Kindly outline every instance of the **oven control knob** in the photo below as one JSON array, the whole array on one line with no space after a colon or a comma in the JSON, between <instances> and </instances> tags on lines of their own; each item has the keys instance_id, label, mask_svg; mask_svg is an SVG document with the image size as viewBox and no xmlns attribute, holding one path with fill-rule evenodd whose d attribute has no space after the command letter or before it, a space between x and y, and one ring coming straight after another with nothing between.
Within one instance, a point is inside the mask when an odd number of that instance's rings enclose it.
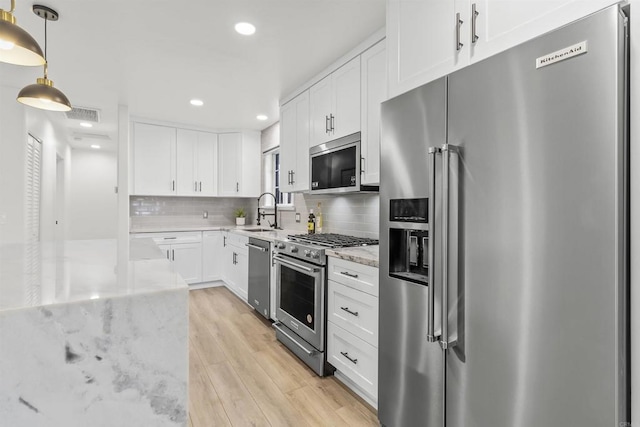
<instances>
[{"instance_id":1,"label":"oven control knob","mask_svg":"<svg viewBox=\"0 0 640 427\"><path fill-rule=\"evenodd\" d=\"M290 250L291 253L296 253L298 252L298 248L296 247L291 247Z\"/></svg>"},{"instance_id":2,"label":"oven control knob","mask_svg":"<svg viewBox=\"0 0 640 427\"><path fill-rule=\"evenodd\" d=\"M319 253L316 251L312 251L310 255L311 255L311 257L315 259L319 259L320 257Z\"/></svg>"},{"instance_id":3,"label":"oven control knob","mask_svg":"<svg viewBox=\"0 0 640 427\"><path fill-rule=\"evenodd\" d=\"M283 243L278 243L276 247L278 248L276 249L284 249L286 245Z\"/></svg>"},{"instance_id":4,"label":"oven control knob","mask_svg":"<svg viewBox=\"0 0 640 427\"><path fill-rule=\"evenodd\" d=\"M304 255L307 257L310 257L311 255L311 251L307 249L307 250L304 251Z\"/></svg>"}]
</instances>

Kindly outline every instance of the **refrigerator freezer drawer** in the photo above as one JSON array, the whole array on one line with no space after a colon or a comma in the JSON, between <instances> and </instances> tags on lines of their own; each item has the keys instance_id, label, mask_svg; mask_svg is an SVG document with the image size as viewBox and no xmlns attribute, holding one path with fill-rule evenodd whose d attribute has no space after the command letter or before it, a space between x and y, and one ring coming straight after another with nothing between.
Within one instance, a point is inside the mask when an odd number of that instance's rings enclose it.
<instances>
[{"instance_id":1,"label":"refrigerator freezer drawer","mask_svg":"<svg viewBox=\"0 0 640 427\"><path fill-rule=\"evenodd\" d=\"M377 297L379 292L378 287L379 280L378 273L378 268L340 259L338 258L328 257L328 279L345 285L372 295Z\"/></svg>"},{"instance_id":2,"label":"refrigerator freezer drawer","mask_svg":"<svg viewBox=\"0 0 640 427\"><path fill-rule=\"evenodd\" d=\"M327 324L327 344L328 362L359 387L375 401L377 401L378 389L378 352L376 348L329 321Z\"/></svg>"},{"instance_id":3,"label":"refrigerator freezer drawer","mask_svg":"<svg viewBox=\"0 0 640 427\"><path fill-rule=\"evenodd\" d=\"M328 283L328 320L332 322L377 348L378 346L378 298L330 280Z\"/></svg>"}]
</instances>

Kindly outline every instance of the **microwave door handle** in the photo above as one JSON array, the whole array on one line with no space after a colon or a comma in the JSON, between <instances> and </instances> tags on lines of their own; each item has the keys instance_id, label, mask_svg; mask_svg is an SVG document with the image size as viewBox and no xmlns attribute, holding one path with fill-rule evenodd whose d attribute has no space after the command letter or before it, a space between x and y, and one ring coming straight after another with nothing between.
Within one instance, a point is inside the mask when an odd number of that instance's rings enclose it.
<instances>
[{"instance_id":1,"label":"microwave door handle","mask_svg":"<svg viewBox=\"0 0 640 427\"><path fill-rule=\"evenodd\" d=\"M435 201L436 191L436 156L441 150L436 147L430 147L428 153L429 169L430 173L429 178L429 197L428 214L429 228L428 251L428 289L427 338L428 342L437 342L441 337L435 334L435 239L435 235L437 228L435 222L435 213L436 205Z\"/></svg>"}]
</instances>

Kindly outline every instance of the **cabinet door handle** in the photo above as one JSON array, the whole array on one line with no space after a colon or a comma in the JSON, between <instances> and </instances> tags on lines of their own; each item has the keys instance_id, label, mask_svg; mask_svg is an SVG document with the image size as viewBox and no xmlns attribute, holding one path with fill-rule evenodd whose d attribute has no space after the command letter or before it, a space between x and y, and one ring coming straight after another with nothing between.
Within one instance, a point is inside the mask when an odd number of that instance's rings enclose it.
<instances>
[{"instance_id":1,"label":"cabinet door handle","mask_svg":"<svg viewBox=\"0 0 640 427\"><path fill-rule=\"evenodd\" d=\"M295 172L293 169L291 172L291 184L295 184L295 178L294 180Z\"/></svg>"},{"instance_id":2,"label":"cabinet door handle","mask_svg":"<svg viewBox=\"0 0 640 427\"><path fill-rule=\"evenodd\" d=\"M332 114L330 114L330 131L333 132L335 131L334 126L334 122L335 116Z\"/></svg>"},{"instance_id":3,"label":"cabinet door handle","mask_svg":"<svg viewBox=\"0 0 640 427\"><path fill-rule=\"evenodd\" d=\"M359 312L350 311L348 307L340 307L341 309L342 310L352 315L357 317L359 316Z\"/></svg>"},{"instance_id":4,"label":"cabinet door handle","mask_svg":"<svg viewBox=\"0 0 640 427\"><path fill-rule=\"evenodd\" d=\"M175 180L172 180L172 191L175 191Z\"/></svg>"},{"instance_id":5,"label":"cabinet door handle","mask_svg":"<svg viewBox=\"0 0 640 427\"><path fill-rule=\"evenodd\" d=\"M166 252L166 256L168 260L170 260L169 251L167 248Z\"/></svg>"},{"instance_id":6,"label":"cabinet door handle","mask_svg":"<svg viewBox=\"0 0 640 427\"><path fill-rule=\"evenodd\" d=\"M460 39L460 34L461 26L463 22L460 18L460 13L456 13L456 51L460 51L464 45L461 43Z\"/></svg>"},{"instance_id":7,"label":"cabinet door handle","mask_svg":"<svg viewBox=\"0 0 640 427\"><path fill-rule=\"evenodd\" d=\"M172 260L175 261L175 250L173 249L171 250L172 254Z\"/></svg>"},{"instance_id":8,"label":"cabinet door handle","mask_svg":"<svg viewBox=\"0 0 640 427\"><path fill-rule=\"evenodd\" d=\"M194 191L197 192L198 190L198 185L197 181L195 182L194 183Z\"/></svg>"},{"instance_id":9,"label":"cabinet door handle","mask_svg":"<svg viewBox=\"0 0 640 427\"><path fill-rule=\"evenodd\" d=\"M202 192L202 183L200 180L199 187L199 191Z\"/></svg>"},{"instance_id":10,"label":"cabinet door handle","mask_svg":"<svg viewBox=\"0 0 640 427\"><path fill-rule=\"evenodd\" d=\"M341 274L352 278L356 278L360 277L356 274L354 274L344 271L345 272L341 272Z\"/></svg>"},{"instance_id":11,"label":"cabinet door handle","mask_svg":"<svg viewBox=\"0 0 640 427\"><path fill-rule=\"evenodd\" d=\"M354 364L357 364L358 359L354 359L350 357L349 358L348 352L340 352L340 354L346 358L351 362Z\"/></svg>"},{"instance_id":12,"label":"cabinet door handle","mask_svg":"<svg viewBox=\"0 0 640 427\"><path fill-rule=\"evenodd\" d=\"M477 34L477 16L480 14L478 13L476 3L472 4L472 11L471 15L472 19L471 28L472 36L471 40L472 44L476 43L478 41L479 37Z\"/></svg>"},{"instance_id":13,"label":"cabinet door handle","mask_svg":"<svg viewBox=\"0 0 640 427\"><path fill-rule=\"evenodd\" d=\"M325 133L329 133L329 116L325 116Z\"/></svg>"},{"instance_id":14,"label":"cabinet door handle","mask_svg":"<svg viewBox=\"0 0 640 427\"><path fill-rule=\"evenodd\" d=\"M236 185L236 191L239 192L239 182L237 182Z\"/></svg>"},{"instance_id":15,"label":"cabinet door handle","mask_svg":"<svg viewBox=\"0 0 640 427\"><path fill-rule=\"evenodd\" d=\"M223 247L226 247L226 241L227 237L225 236L223 236Z\"/></svg>"}]
</instances>

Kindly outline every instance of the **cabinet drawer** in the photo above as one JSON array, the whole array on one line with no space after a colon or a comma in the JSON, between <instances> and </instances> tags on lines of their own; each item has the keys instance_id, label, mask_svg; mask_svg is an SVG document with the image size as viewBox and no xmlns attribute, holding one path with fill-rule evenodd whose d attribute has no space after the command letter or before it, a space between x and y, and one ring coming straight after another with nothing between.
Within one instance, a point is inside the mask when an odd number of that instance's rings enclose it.
<instances>
[{"instance_id":1,"label":"cabinet drawer","mask_svg":"<svg viewBox=\"0 0 640 427\"><path fill-rule=\"evenodd\" d=\"M152 238L156 244L165 244L188 243L197 243L202 241L202 232L198 231L196 232L178 232L156 233L137 233L133 236L136 238Z\"/></svg>"},{"instance_id":2,"label":"cabinet drawer","mask_svg":"<svg viewBox=\"0 0 640 427\"><path fill-rule=\"evenodd\" d=\"M246 247L245 244L248 243L249 239L247 236L242 235L231 232L227 232L226 235L227 237L226 244L232 244L239 247Z\"/></svg>"},{"instance_id":3,"label":"cabinet drawer","mask_svg":"<svg viewBox=\"0 0 640 427\"><path fill-rule=\"evenodd\" d=\"M328 362L357 385L375 400L377 400L378 386L378 352L376 348L329 321L327 324L327 344Z\"/></svg>"},{"instance_id":4,"label":"cabinet drawer","mask_svg":"<svg viewBox=\"0 0 640 427\"><path fill-rule=\"evenodd\" d=\"M332 322L377 348L378 346L378 298L369 294L354 289L333 281L329 279L328 286L328 320Z\"/></svg>"},{"instance_id":5,"label":"cabinet drawer","mask_svg":"<svg viewBox=\"0 0 640 427\"><path fill-rule=\"evenodd\" d=\"M367 293L378 297L378 268L343 260L338 258L328 257L328 279Z\"/></svg>"}]
</instances>

